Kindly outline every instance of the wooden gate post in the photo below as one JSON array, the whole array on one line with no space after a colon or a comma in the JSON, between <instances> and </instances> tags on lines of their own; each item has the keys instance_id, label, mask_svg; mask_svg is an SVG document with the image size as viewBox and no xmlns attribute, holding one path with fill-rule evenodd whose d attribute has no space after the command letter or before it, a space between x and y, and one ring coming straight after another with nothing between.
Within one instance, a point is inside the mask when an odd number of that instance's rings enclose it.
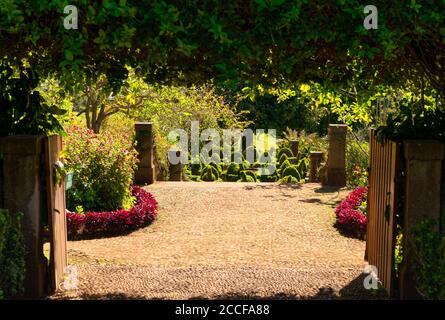
<instances>
[{"instance_id":1,"label":"wooden gate post","mask_svg":"<svg viewBox=\"0 0 445 320\"><path fill-rule=\"evenodd\" d=\"M329 145L327 164L327 168L326 177L324 184L330 186L342 187L346 186L346 169L345 171L346 163L345 165L346 157L346 141L347 125L343 124L330 124L328 129Z\"/></svg>"},{"instance_id":2,"label":"wooden gate post","mask_svg":"<svg viewBox=\"0 0 445 320\"><path fill-rule=\"evenodd\" d=\"M49 236L50 246L50 281L51 293L61 289L61 283L63 283L67 264L67 235L66 212L65 187L65 179L63 178L58 182L56 178L56 170L61 168L60 155L62 148L62 138L58 134L45 138L45 147L46 187L48 218L49 218L48 224L50 232Z\"/></svg>"},{"instance_id":3,"label":"wooden gate post","mask_svg":"<svg viewBox=\"0 0 445 320\"><path fill-rule=\"evenodd\" d=\"M154 123L142 122L135 122L136 139L137 143L136 148L138 155L139 162L135 174L135 183L140 184L150 184L154 183L155 179L154 160L153 162L154 154L153 124Z\"/></svg>"},{"instance_id":4,"label":"wooden gate post","mask_svg":"<svg viewBox=\"0 0 445 320\"><path fill-rule=\"evenodd\" d=\"M404 155L406 162L406 177L404 207L404 258L401 269L400 289L401 299L408 299L419 298L419 294L417 293L413 267L412 236L411 229L425 219L434 219L438 228L440 219L440 206L442 161L444 157L444 145L438 141L428 140L413 140L411 141L404 141Z\"/></svg>"}]
</instances>

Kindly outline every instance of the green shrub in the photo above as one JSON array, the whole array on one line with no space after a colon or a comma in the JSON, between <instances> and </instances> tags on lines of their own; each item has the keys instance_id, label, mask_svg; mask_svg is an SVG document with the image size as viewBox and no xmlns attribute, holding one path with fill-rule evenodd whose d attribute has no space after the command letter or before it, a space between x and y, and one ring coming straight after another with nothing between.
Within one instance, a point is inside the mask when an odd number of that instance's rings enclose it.
<instances>
[{"instance_id":1,"label":"green shrub","mask_svg":"<svg viewBox=\"0 0 445 320\"><path fill-rule=\"evenodd\" d=\"M131 207L134 200L130 193L137 161L137 153L133 145L133 137L121 132L115 135L106 131L101 134L95 134L90 130L76 126L68 127L64 154L66 169L74 173L73 187L67 190L67 208L73 211L79 206L83 207L84 211L107 211Z\"/></svg>"},{"instance_id":2,"label":"green shrub","mask_svg":"<svg viewBox=\"0 0 445 320\"><path fill-rule=\"evenodd\" d=\"M209 85L186 87L164 86L152 86L142 83L141 85L147 86L144 97L142 97L144 102L142 108L131 108L128 112L131 119L139 121L152 121L154 124L154 131L156 151L156 160L164 173L168 175L168 167L167 150L171 147L171 143L167 139L169 132L175 129L183 129L190 135L192 121L199 121L199 125L201 129L208 128L214 128L221 131L221 128L234 128L245 129L250 123L243 120L246 112L242 113L236 112L233 102L237 99L229 99L218 94L213 87Z\"/></svg>"},{"instance_id":3,"label":"green shrub","mask_svg":"<svg viewBox=\"0 0 445 320\"><path fill-rule=\"evenodd\" d=\"M280 175L287 167L291 166L291 164L289 160L286 160L280 165L279 170Z\"/></svg>"},{"instance_id":4,"label":"green shrub","mask_svg":"<svg viewBox=\"0 0 445 320\"><path fill-rule=\"evenodd\" d=\"M21 229L21 224L22 214L11 215L7 210L0 209L0 299L9 298L22 294L24 289L23 284L25 276L25 248L23 235Z\"/></svg>"},{"instance_id":5,"label":"green shrub","mask_svg":"<svg viewBox=\"0 0 445 320\"><path fill-rule=\"evenodd\" d=\"M201 180L206 181L217 181L219 178L219 173L217 169L213 166L209 164L203 168L201 176Z\"/></svg>"},{"instance_id":6,"label":"green shrub","mask_svg":"<svg viewBox=\"0 0 445 320\"><path fill-rule=\"evenodd\" d=\"M290 157L294 157L294 156L290 148L286 147L283 147L279 149L277 153L277 158L280 159L281 159L282 155L285 154L288 158Z\"/></svg>"},{"instance_id":7,"label":"green shrub","mask_svg":"<svg viewBox=\"0 0 445 320\"><path fill-rule=\"evenodd\" d=\"M302 178L304 178L306 175L309 168L309 164L310 160L308 158L304 158L300 160L299 159L297 166L299 172Z\"/></svg>"},{"instance_id":8,"label":"green shrub","mask_svg":"<svg viewBox=\"0 0 445 320\"><path fill-rule=\"evenodd\" d=\"M222 169L221 165L213 162L209 163L209 165L215 168L218 172L218 176L220 176L221 175L223 170Z\"/></svg>"},{"instance_id":9,"label":"green shrub","mask_svg":"<svg viewBox=\"0 0 445 320\"><path fill-rule=\"evenodd\" d=\"M290 157L286 159L290 162L291 165L297 165L299 162L300 161L298 157Z\"/></svg>"},{"instance_id":10,"label":"green shrub","mask_svg":"<svg viewBox=\"0 0 445 320\"><path fill-rule=\"evenodd\" d=\"M240 168L239 165L233 162L231 163L230 163L227 169L227 174L236 175L240 174L239 173Z\"/></svg>"},{"instance_id":11,"label":"green shrub","mask_svg":"<svg viewBox=\"0 0 445 320\"><path fill-rule=\"evenodd\" d=\"M252 175L252 172L248 171L242 171L240 174L240 179L237 181L244 182L256 182L256 178L255 175Z\"/></svg>"},{"instance_id":12,"label":"green shrub","mask_svg":"<svg viewBox=\"0 0 445 320\"><path fill-rule=\"evenodd\" d=\"M258 178L259 181L264 182L276 182L277 180L277 175L275 174L271 174L269 175L260 175Z\"/></svg>"},{"instance_id":13,"label":"green shrub","mask_svg":"<svg viewBox=\"0 0 445 320\"><path fill-rule=\"evenodd\" d=\"M301 179L301 175L299 171L297 166L293 165L290 166L285 168L282 174L283 177L286 177L291 176L297 179L298 183Z\"/></svg>"},{"instance_id":14,"label":"green shrub","mask_svg":"<svg viewBox=\"0 0 445 320\"><path fill-rule=\"evenodd\" d=\"M296 178L292 176L286 176L284 177L279 179L279 182L282 183L299 183L299 180Z\"/></svg>"},{"instance_id":15,"label":"green shrub","mask_svg":"<svg viewBox=\"0 0 445 320\"><path fill-rule=\"evenodd\" d=\"M414 228L413 233L414 238L413 245L415 256L415 264L414 269L416 274L417 290L425 299L445 299L445 236L439 232L435 231L434 232L435 222L431 220L426 220Z\"/></svg>"},{"instance_id":16,"label":"green shrub","mask_svg":"<svg viewBox=\"0 0 445 320\"><path fill-rule=\"evenodd\" d=\"M202 181L201 178L201 176L199 175L187 175L187 176L189 180L197 182Z\"/></svg>"},{"instance_id":17,"label":"green shrub","mask_svg":"<svg viewBox=\"0 0 445 320\"><path fill-rule=\"evenodd\" d=\"M280 165L289 158L286 154L282 154L278 159L277 157L278 161L279 166Z\"/></svg>"},{"instance_id":18,"label":"green shrub","mask_svg":"<svg viewBox=\"0 0 445 320\"><path fill-rule=\"evenodd\" d=\"M191 174L196 176L200 176L201 175L202 167L202 163L200 162L198 163L193 163L189 164Z\"/></svg>"},{"instance_id":19,"label":"green shrub","mask_svg":"<svg viewBox=\"0 0 445 320\"><path fill-rule=\"evenodd\" d=\"M244 182L257 182L257 178L254 172L249 170L245 170L240 173L241 181Z\"/></svg>"}]
</instances>

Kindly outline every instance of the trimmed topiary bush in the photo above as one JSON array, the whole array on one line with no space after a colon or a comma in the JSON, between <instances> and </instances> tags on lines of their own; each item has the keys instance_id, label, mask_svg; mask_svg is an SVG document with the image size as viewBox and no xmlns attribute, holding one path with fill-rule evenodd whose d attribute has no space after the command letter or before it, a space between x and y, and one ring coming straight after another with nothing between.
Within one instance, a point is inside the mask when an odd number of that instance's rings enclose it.
<instances>
[{"instance_id":1,"label":"trimmed topiary bush","mask_svg":"<svg viewBox=\"0 0 445 320\"><path fill-rule=\"evenodd\" d=\"M282 174L283 177L291 176L295 178L297 178L296 179L298 183L301 179L301 175L299 171L297 166L293 165L292 165L285 168Z\"/></svg>"},{"instance_id":2,"label":"trimmed topiary bush","mask_svg":"<svg viewBox=\"0 0 445 320\"><path fill-rule=\"evenodd\" d=\"M279 167L278 172L279 170L279 172L281 176L283 171L284 173L284 171L287 167L291 166L291 164L289 160L285 160Z\"/></svg>"},{"instance_id":3,"label":"trimmed topiary bush","mask_svg":"<svg viewBox=\"0 0 445 320\"><path fill-rule=\"evenodd\" d=\"M283 154L286 154L288 158L289 157L294 157L294 156L290 148L286 147L284 147L279 149L277 154L277 158L280 159Z\"/></svg>"},{"instance_id":4,"label":"trimmed topiary bush","mask_svg":"<svg viewBox=\"0 0 445 320\"><path fill-rule=\"evenodd\" d=\"M223 170L222 171L222 166L219 164L217 164L213 162L212 161L209 165L215 168L218 172L218 177L222 174Z\"/></svg>"},{"instance_id":5,"label":"trimmed topiary bush","mask_svg":"<svg viewBox=\"0 0 445 320\"><path fill-rule=\"evenodd\" d=\"M243 182L257 182L257 178L254 172L249 170L244 170L246 171L242 171L240 175L241 179L239 179Z\"/></svg>"},{"instance_id":6,"label":"trimmed topiary bush","mask_svg":"<svg viewBox=\"0 0 445 320\"><path fill-rule=\"evenodd\" d=\"M189 175L191 174L187 175L188 179L192 181L198 182L202 181L201 178L201 176L199 175Z\"/></svg>"},{"instance_id":7,"label":"trimmed topiary bush","mask_svg":"<svg viewBox=\"0 0 445 320\"><path fill-rule=\"evenodd\" d=\"M258 180L262 182L276 182L278 177L277 176L275 172L274 174L268 175L260 175L258 176ZM264 169L267 170L269 169Z\"/></svg>"},{"instance_id":8,"label":"trimmed topiary bush","mask_svg":"<svg viewBox=\"0 0 445 320\"><path fill-rule=\"evenodd\" d=\"M299 159L296 157L290 157L286 159L290 162L291 165L297 165L299 163Z\"/></svg>"},{"instance_id":9,"label":"trimmed topiary bush","mask_svg":"<svg viewBox=\"0 0 445 320\"><path fill-rule=\"evenodd\" d=\"M190 172L192 175L196 176L200 176L201 174L202 167L202 163L200 162L198 163L193 163L189 164Z\"/></svg>"},{"instance_id":10,"label":"trimmed topiary bush","mask_svg":"<svg viewBox=\"0 0 445 320\"><path fill-rule=\"evenodd\" d=\"M201 178L202 181L209 181L207 182L213 181L217 181L219 178L219 173L217 169L213 166L209 164L204 167L202 171Z\"/></svg>"},{"instance_id":11,"label":"trimmed topiary bush","mask_svg":"<svg viewBox=\"0 0 445 320\"><path fill-rule=\"evenodd\" d=\"M300 173L302 177L305 177L307 172L309 168L309 160L308 158L304 158L300 160L299 159L297 166Z\"/></svg>"},{"instance_id":12,"label":"trimmed topiary bush","mask_svg":"<svg viewBox=\"0 0 445 320\"><path fill-rule=\"evenodd\" d=\"M278 164L280 165L284 162L289 158L287 154L283 154L279 157L278 158Z\"/></svg>"},{"instance_id":13,"label":"trimmed topiary bush","mask_svg":"<svg viewBox=\"0 0 445 320\"><path fill-rule=\"evenodd\" d=\"M233 162L231 163L230 163L227 169L227 174L233 175L237 175L239 174L240 166L237 164Z\"/></svg>"}]
</instances>

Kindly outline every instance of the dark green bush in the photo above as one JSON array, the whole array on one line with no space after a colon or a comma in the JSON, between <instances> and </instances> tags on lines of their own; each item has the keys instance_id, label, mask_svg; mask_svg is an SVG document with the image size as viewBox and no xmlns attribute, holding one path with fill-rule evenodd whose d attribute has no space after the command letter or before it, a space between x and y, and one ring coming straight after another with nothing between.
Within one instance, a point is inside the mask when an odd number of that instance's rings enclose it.
<instances>
[{"instance_id":1,"label":"dark green bush","mask_svg":"<svg viewBox=\"0 0 445 320\"><path fill-rule=\"evenodd\" d=\"M289 158L286 154L281 154L281 156L277 158L278 160L278 164L280 165Z\"/></svg>"},{"instance_id":2,"label":"dark green bush","mask_svg":"<svg viewBox=\"0 0 445 320\"><path fill-rule=\"evenodd\" d=\"M274 174L264 175L260 175L258 178L259 181L264 182L276 182L277 180L277 176L275 172Z\"/></svg>"},{"instance_id":3,"label":"dark green bush","mask_svg":"<svg viewBox=\"0 0 445 320\"><path fill-rule=\"evenodd\" d=\"M286 160L280 165L279 170L280 175L287 167L291 166L291 164L289 160Z\"/></svg>"},{"instance_id":4,"label":"dark green bush","mask_svg":"<svg viewBox=\"0 0 445 320\"><path fill-rule=\"evenodd\" d=\"M282 147L284 148L280 148L277 153L277 158L280 159L284 153L288 158L290 157L293 157L297 155L293 155L293 154L290 148L286 147Z\"/></svg>"},{"instance_id":5,"label":"dark green bush","mask_svg":"<svg viewBox=\"0 0 445 320\"><path fill-rule=\"evenodd\" d=\"M243 182L257 182L257 179L255 173L251 171L247 170L243 171L240 174L241 179L239 179Z\"/></svg>"},{"instance_id":6,"label":"dark green bush","mask_svg":"<svg viewBox=\"0 0 445 320\"><path fill-rule=\"evenodd\" d=\"M199 176L201 175L202 165L202 163L200 162L198 163L193 163L189 165L190 167L190 171L192 175Z\"/></svg>"},{"instance_id":7,"label":"dark green bush","mask_svg":"<svg viewBox=\"0 0 445 320\"><path fill-rule=\"evenodd\" d=\"M230 163L227 169L227 174L236 175L239 173L239 165L233 162L231 163Z\"/></svg>"},{"instance_id":8,"label":"dark green bush","mask_svg":"<svg viewBox=\"0 0 445 320\"><path fill-rule=\"evenodd\" d=\"M22 214L11 215L7 210L0 209L0 299L8 298L17 296L23 293L23 283L25 276L25 248L23 235L21 231L21 224Z\"/></svg>"},{"instance_id":9,"label":"dark green bush","mask_svg":"<svg viewBox=\"0 0 445 320\"><path fill-rule=\"evenodd\" d=\"M223 170L221 165L213 162L212 161L209 165L215 168L218 172L218 177L222 174Z\"/></svg>"},{"instance_id":10,"label":"dark green bush","mask_svg":"<svg viewBox=\"0 0 445 320\"><path fill-rule=\"evenodd\" d=\"M285 168L282 174L283 177L291 176L297 179L298 183L301 179L301 175L299 171L297 166L293 165L290 166Z\"/></svg>"},{"instance_id":11,"label":"dark green bush","mask_svg":"<svg viewBox=\"0 0 445 320\"><path fill-rule=\"evenodd\" d=\"M201 180L206 181L217 181L219 178L219 173L217 169L213 166L209 164L210 165L207 165L203 168L201 176Z\"/></svg>"},{"instance_id":12,"label":"dark green bush","mask_svg":"<svg viewBox=\"0 0 445 320\"><path fill-rule=\"evenodd\" d=\"M413 245L415 256L415 265L414 269L416 273L417 289L422 296L427 299L436 299L445 300L445 235L437 231L434 231L435 226L435 222L431 220L426 220L414 228L413 233L414 238Z\"/></svg>"}]
</instances>

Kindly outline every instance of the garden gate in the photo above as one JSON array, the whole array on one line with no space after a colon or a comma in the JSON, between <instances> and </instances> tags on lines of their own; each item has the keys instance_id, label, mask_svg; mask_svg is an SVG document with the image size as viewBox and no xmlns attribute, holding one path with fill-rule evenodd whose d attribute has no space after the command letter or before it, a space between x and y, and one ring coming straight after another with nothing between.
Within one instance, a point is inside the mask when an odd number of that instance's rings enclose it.
<instances>
[{"instance_id":1,"label":"garden gate","mask_svg":"<svg viewBox=\"0 0 445 320\"><path fill-rule=\"evenodd\" d=\"M368 200L367 211L367 222L366 249L365 258L369 264L377 268L377 275L382 284L386 289L390 296L394 295L395 282L394 256L395 240L397 197L398 188L397 185L397 174L399 170L400 163L400 144L389 140L378 141L375 130L371 130L370 135L370 156Z\"/></svg>"},{"instance_id":2,"label":"garden gate","mask_svg":"<svg viewBox=\"0 0 445 320\"><path fill-rule=\"evenodd\" d=\"M48 217L50 249L50 282L52 291L60 289L60 285L64 279L64 273L67 262L67 248L66 250L67 234L65 204L65 187L63 175L57 176L57 170L60 158L60 153L62 149L62 138L58 135L46 137L45 144L45 159L44 163L45 167L47 204L48 212Z\"/></svg>"}]
</instances>

